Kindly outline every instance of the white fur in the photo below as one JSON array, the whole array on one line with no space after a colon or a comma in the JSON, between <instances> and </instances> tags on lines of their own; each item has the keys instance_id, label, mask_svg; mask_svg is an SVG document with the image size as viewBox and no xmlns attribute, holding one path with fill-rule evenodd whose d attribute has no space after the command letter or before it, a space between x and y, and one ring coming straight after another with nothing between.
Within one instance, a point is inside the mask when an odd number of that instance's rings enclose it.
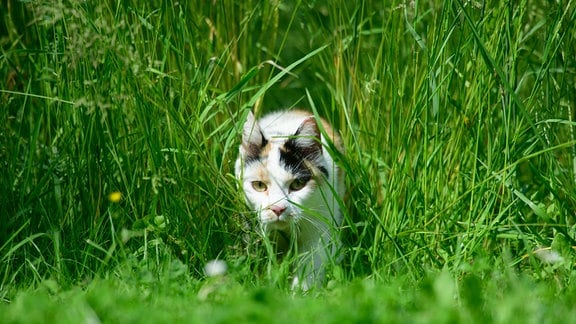
<instances>
[{"instance_id":1,"label":"white fur","mask_svg":"<svg viewBox=\"0 0 576 324\"><path fill-rule=\"evenodd\" d=\"M283 231L294 241L299 257L292 286L301 286L304 290L322 281L324 276L324 266L329 257L333 257L339 247L338 228L342 220L336 195L342 197L344 187L338 168L325 148L328 140L322 136L323 144L321 162L328 172L328 176L316 170L312 179L300 190L290 191L290 185L296 177L279 163L280 149L289 137L294 135L305 120L312 115L301 111L283 111L266 115L255 124L251 112L244 128L245 136L251 140L258 136L257 142L261 137L260 133L253 136L252 132L261 132L270 145L267 159L245 165L244 158L247 153L246 146L241 145L240 154L235 166L236 177L241 181L247 203L257 214L263 230L267 233L273 230ZM268 189L262 193L252 187L252 181L263 181ZM270 208L273 206L286 210L279 216ZM298 278L304 278L303 282Z\"/></svg>"}]
</instances>

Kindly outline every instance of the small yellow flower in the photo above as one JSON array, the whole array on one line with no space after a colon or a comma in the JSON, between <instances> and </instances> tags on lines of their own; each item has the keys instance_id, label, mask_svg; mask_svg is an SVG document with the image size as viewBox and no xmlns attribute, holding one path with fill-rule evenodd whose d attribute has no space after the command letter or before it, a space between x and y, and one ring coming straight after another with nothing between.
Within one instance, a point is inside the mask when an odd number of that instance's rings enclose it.
<instances>
[{"instance_id":1,"label":"small yellow flower","mask_svg":"<svg viewBox=\"0 0 576 324\"><path fill-rule=\"evenodd\" d=\"M108 199L113 203L117 203L122 199L122 195L121 192L117 191L113 192L108 195Z\"/></svg>"},{"instance_id":2,"label":"small yellow flower","mask_svg":"<svg viewBox=\"0 0 576 324\"><path fill-rule=\"evenodd\" d=\"M466 127L470 128L471 127L473 122L469 117L465 116L464 115L463 121Z\"/></svg>"}]
</instances>

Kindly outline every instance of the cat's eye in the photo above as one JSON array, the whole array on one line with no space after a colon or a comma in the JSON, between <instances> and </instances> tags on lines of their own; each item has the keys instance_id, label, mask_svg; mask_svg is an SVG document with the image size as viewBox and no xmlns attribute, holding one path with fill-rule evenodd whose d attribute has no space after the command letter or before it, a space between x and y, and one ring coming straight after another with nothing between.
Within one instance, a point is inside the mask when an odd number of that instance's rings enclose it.
<instances>
[{"instance_id":1,"label":"cat's eye","mask_svg":"<svg viewBox=\"0 0 576 324\"><path fill-rule=\"evenodd\" d=\"M293 181L292 182L289 187L290 189L290 191L298 191L305 187L305 186L310 179L311 178L305 177L301 177L303 178L298 178Z\"/></svg>"},{"instance_id":2,"label":"cat's eye","mask_svg":"<svg viewBox=\"0 0 576 324\"><path fill-rule=\"evenodd\" d=\"M252 184L253 189L257 191L258 192L263 192L267 190L267 186L264 182L260 181L252 181L251 186Z\"/></svg>"}]
</instances>

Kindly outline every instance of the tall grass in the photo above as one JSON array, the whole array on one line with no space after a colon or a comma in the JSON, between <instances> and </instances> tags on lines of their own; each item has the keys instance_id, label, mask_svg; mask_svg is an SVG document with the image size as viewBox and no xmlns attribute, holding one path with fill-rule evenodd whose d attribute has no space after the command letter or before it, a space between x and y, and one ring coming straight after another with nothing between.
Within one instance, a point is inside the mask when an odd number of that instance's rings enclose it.
<instances>
[{"instance_id":1,"label":"tall grass","mask_svg":"<svg viewBox=\"0 0 576 324\"><path fill-rule=\"evenodd\" d=\"M497 3L457 1L337 1L329 4L273 1L123 1L2 1L0 83L1 116L0 157L3 173L0 179L0 280L4 299L14 293L7 289L54 279L65 286L107 275L131 259L140 267L155 269L178 259L190 269L191 277L202 278L202 266L212 258L227 258L245 285L267 282L248 270L259 267L265 258L244 243L250 216L231 173L243 120L250 108L258 114L283 108L305 107L332 122L341 131L347 151L341 163L348 176L344 232L347 252L342 263L343 275L333 274L335 279L384 278L405 274L417 280L427 272L444 268L458 276L475 267L487 272L504 255L508 264L541 278L555 275L532 257L538 248L551 248L566 260L573 258L576 163L574 130L576 11L572 1ZM571 270L572 260L561 264Z\"/></svg>"}]
</instances>

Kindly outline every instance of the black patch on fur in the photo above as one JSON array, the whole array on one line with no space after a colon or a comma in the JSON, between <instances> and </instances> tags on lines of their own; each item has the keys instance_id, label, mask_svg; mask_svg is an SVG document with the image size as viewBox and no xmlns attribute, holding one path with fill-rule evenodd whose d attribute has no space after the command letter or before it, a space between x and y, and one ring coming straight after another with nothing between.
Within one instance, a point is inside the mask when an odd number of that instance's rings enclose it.
<instances>
[{"instance_id":1,"label":"black patch on fur","mask_svg":"<svg viewBox=\"0 0 576 324\"><path fill-rule=\"evenodd\" d=\"M328 171L323 165L319 165L321 166L317 166L320 171L327 177L329 176Z\"/></svg>"},{"instance_id":2,"label":"black patch on fur","mask_svg":"<svg viewBox=\"0 0 576 324\"><path fill-rule=\"evenodd\" d=\"M260 132L260 135L262 139L261 142L262 144L259 146L253 143L251 143L245 148L246 150L246 155L244 158L244 163L247 165L255 162L260 160L261 159L260 155L263 149L268 143L268 141L264 136L262 132Z\"/></svg>"},{"instance_id":3,"label":"black patch on fur","mask_svg":"<svg viewBox=\"0 0 576 324\"><path fill-rule=\"evenodd\" d=\"M280 162L285 168L293 173L302 177L311 176L314 174L307 164L311 164L315 166L328 177L328 171L324 166L316 164L321 155L321 145L319 150L319 148L315 146L307 147L298 146L296 139L291 138L285 142L284 146L280 148Z\"/></svg>"}]
</instances>

